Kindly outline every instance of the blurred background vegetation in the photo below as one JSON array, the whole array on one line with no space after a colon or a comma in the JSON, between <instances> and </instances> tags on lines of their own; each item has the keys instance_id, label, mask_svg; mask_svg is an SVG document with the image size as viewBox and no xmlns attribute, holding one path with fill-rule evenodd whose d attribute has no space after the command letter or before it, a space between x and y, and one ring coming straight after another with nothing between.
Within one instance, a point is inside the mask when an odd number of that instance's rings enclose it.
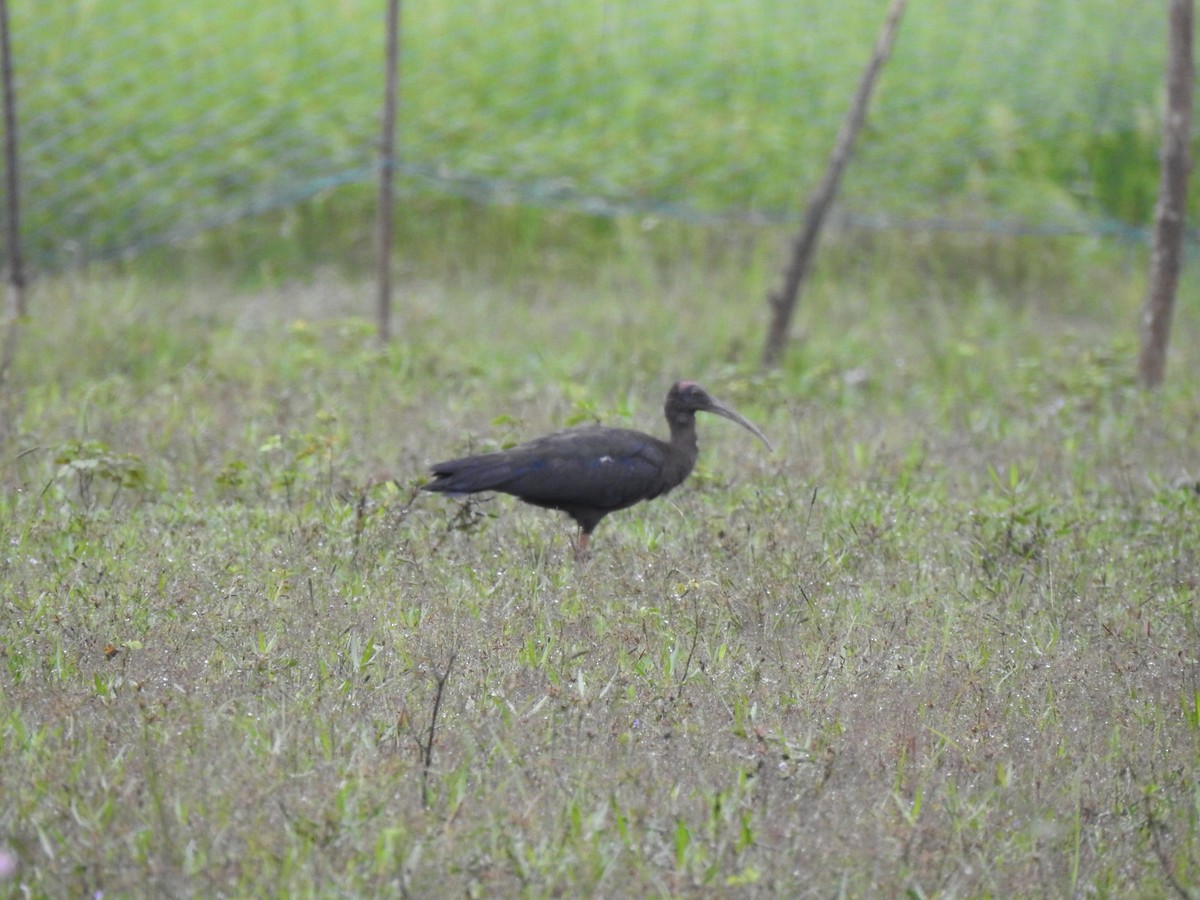
<instances>
[{"instance_id":1,"label":"blurred background vegetation","mask_svg":"<svg viewBox=\"0 0 1200 900\"><path fill-rule=\"evenodd\" d=\"M538 248L532 262L543 265L545 246L619 247L632 234L672 235L699 223L729 235L797 221L803 199L818 177L884 12L882 0L698 0L683 7L671 0L404 3L399 127L401 242L414 241L410 262L437 252L513 258L514 250ZM26 252L35 271L50 272L196 237L236 264L364 263L369 255L383 74L384 4L371 0L279 0L265 4L142 2L137 5L66 0L52 4L14 3L12 30L19 94ZM1142 239L1155 197L1165 13L1158 5L1108 0L932 0L909 9L843 190L837 221L845 228L975 234L1077 235ZM695 247L670 239L657 242L668 255Z\"/></svg>"}]
</instances>

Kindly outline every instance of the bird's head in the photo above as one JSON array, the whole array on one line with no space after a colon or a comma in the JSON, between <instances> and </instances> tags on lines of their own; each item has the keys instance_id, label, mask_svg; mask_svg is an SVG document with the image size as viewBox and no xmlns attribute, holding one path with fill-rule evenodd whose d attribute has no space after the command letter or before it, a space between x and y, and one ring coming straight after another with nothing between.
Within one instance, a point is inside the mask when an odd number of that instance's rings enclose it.
<instances>
[{"instance_id":1,"label":"bird's head","mask_svg":"<svg viewBox=\"0 0 1200 900\"><path fill-rule=\"evenodd\" d=\"M708 412L721 416L737 423L754 434L766 445L769 450L773 449L769 441L760 429L732 408L709 395L698 383L690 381L680 381L673 385L667 397L665 405L665 413L669 423L673 426L677 423L686 425L686 420L697 412Z\"/></svg>"}]
</instances>

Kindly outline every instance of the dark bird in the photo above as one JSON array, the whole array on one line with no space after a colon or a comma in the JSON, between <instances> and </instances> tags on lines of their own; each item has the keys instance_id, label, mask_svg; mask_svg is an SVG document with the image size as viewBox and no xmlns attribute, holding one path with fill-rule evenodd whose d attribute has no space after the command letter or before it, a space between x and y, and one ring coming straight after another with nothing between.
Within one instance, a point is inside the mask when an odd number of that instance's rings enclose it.
<instances>
[{"instance_id":1,"label":"dark bird","mask_svg":"<svg viewBox=\"0 0 1200 900\"><path fill-rule=\"evenodd\" d=\"M601 520L610 513L665 494L687 479L698 457L695 412L709 412L730 419L755 434L770 449L770 443L760 429L730 407L712 398L698 383L682 380L669 389L664 408L671 436L665 441L636 430L596 426L581 427L556 432L502 451L436 463L431 467L436 480L422 486L423 490L459 495L488 491L508 493L531 505L567 512L581 528L576 551L577 558L585 558L591 534Z\"/></svg>"}]
</instances>

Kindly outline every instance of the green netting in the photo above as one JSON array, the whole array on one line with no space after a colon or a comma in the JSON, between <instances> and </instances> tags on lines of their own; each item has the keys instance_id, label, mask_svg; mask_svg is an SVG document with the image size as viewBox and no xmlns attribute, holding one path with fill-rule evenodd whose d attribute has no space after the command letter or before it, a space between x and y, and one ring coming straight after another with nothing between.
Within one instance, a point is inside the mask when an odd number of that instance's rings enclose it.
<instances>
[{"instance_id":1,"label":"green netting","mask_svg":"<svg viewBox=\"0 0 1200 900\"><path fill-rule=\"evenodd\" d=\"M605 214L628 211L698 220L785 220L797 217L802 199L818 177L886 9L881 0L459 0L404 2L399 129L400 193L447 191L485 201L563 206ZM136 250L349 184L373 180L382 90L383 0L270 0L260 3L90 0L16 1L11 10L21 132L24 236L32 265L45 269ZM885 227L922 223L958 228L1137 233L1150 216L1156 182L1165 6L1117 0L913 0L843 189L839 211L853 221Z\"/></svg>"}]
</instances>

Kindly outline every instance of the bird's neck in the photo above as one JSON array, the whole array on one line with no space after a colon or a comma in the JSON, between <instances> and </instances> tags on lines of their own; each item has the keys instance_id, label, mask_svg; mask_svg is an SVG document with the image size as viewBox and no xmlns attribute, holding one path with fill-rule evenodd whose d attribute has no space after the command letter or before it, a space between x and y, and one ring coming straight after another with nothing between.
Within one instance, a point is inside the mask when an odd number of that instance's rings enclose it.
<instances>
[{"instance_id":1,"label":"bird's neck","mask_svg":"<svg viewBox=\"0 0 1200 900\"><path fill-rule=\"evenodd\" d=\"M691 471L698 457L698 444L695 417L688 417L686 421L670 421L670 443L674 452L678 481L682 481Z\"/></svg>"}]
</instances>

